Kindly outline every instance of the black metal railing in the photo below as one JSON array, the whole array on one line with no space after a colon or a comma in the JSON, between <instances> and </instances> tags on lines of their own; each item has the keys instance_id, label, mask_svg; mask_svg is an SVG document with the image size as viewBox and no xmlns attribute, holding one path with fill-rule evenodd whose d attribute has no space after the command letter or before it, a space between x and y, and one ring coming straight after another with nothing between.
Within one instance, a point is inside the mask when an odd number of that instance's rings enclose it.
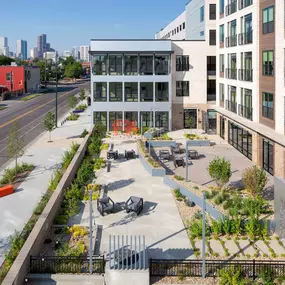
<instances>
[{"instance_id":1,"label":"black metal railing","mask_svg":"<svg viewBox=\"0 0 285 285\"><path fill-rule=\"evenodd\" d=\"M226 47L232 47L237 46L237 35L233 35L233 36L226 37Z\"/></svg>"},{"instance_id":2,"label":"black metal railing","mask_svg":"<svg viewBox=\"0 0 285 285\"><path fill-rule=\"evenodd\" d=\"M253 80L253 70L251 69L239 69L239 80L243 81L247 81L252 82Z\"/></svg>"},{"instance_id":3,"label":"black metal railing","mask_svg":"<svg viewBox=\"0 0 285 285\"><path fill-rule=\"evenodd\" d=\"M226 68L226 78L229 79L237 79L237 69L234 69Z\"/></svg>"},{"instance_id":4,"label":"black metal railing","mask_svg":"<svg viewBox=\"0 0 285 285\"><path fill-rule=\"evenodd\" d=\"M274 74L274 65L272 64L264 64L263 67L263 75L266 76L273 76Z\"/></svg>"},{"instance_id":5,"label":"black metal railing","mask_svg":"<svg viewBox=\"0 0 285 285\"><path fill-rule=\"evenodd\" d=\"M252 43L253 41L253 34L252 30L250 31L249 31L245 33L240 33L238 37L238 41L239 45L243 45Z\"/></svg>"},{"instance_id":6,"label":"black metal railing","mask_svg":"<svg viewBox=\"0 0 285 285\"><path fill-rule=\"evenodd\" d=\"M264 106L262 106L262 116L272 120L274 119L274 109L270 107Z\"/></svg>"},{"instance_id":7,"label":"black metal railing","mask_svg":"<svg viewBox=\"0 0 285 285\"><path fill-rule=\"evenodd\" d=\"M237 111L237 104L238 103L227 100L225 100L226 104L226 109L232 112L236 113Z\"/></svg>"},{"instance_id":8,"label":"black metal railing","mask_svg":"<svg viewBox=\"0 0 285 285\"><path fill-rule=\"evenodd\" d=\"M233 1L233 2L226 6L226 16L230 15L236 12L237 10L237 1Z\"/></svg>"},{"instance_id":9,"label":"black metal railing","mask_svg":"<svg viewBox=\"0 0 285 285\"><path fill-rule=\"evenodd\" d=\"M190 64L176 64L176 71L189 71L190 66L188 65Z\"/></svg>"},{"instance_id":10,"label":"black metal railing","mask_svg":"<svg viewBox=\"0 0 285 285\"><path fill-rule=\"evenodd\" d=\"M252 5L252 0L239 0L239 10L240 10L251 5Z\"/></svg>"},{"instance_id":11,"label":"black metal railing","mask_svg":"<svg viewBox=\"0 0 285 285\"><path fill-rule=\"evenodd\" d=\"M250 120L252 120L252 113L253 109L243 105L240 105L239 103L238 108L238 114L241 116Z\"/></svg>"},{"instance_id":12,"label":"black metal railing","mask_svg":"<svg viewBox=\"0 0 285 285\"><path fill-rule=\"evenodd\" d=\"M251 260L206 260L206 277L218 277L220 269L225 269L225 270L234 268L239 269L246 275L250 278L254 280L260 276L263 272L267 271L273 274L274 279L285 275L285 261L265 260L257 260L259 261ZM149 268L151 278L152 277L176 276L195 277L202 277L202 260L172 260L150 259Z\"/></svg>"},{"instance_id":13,"label":"black metal railing","mask_svg":"<svg viewBox=\"0 0 285 285\"><path fill-rule=\"evenodd\" d=\"M30 256L30 273L43 273L47 274L68 273L89 273L90 268L89 264L89 257L75 257L67 256L69 257L47 256L40 256L42 257L34 256ZM97 256L92 258L92 272L101 274L105 272L105 263L104 256Z\"/></svg>"}]
</instances>

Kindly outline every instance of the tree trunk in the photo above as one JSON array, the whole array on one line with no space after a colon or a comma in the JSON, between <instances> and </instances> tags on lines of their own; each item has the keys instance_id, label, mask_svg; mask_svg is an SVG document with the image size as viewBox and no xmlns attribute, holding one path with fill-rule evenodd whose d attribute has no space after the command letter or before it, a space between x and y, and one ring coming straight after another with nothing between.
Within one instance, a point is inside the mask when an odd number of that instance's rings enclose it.
<instances>
[{"instance_id":1,"label":"tree trunk","mask_svg":"<svg viewBox=\"0 0 285 285\"><path fill-rule=\"evenodd\" d=\"M15 160L15 173L17 177L17 155L16 153Z\"/></svg>"},{"instance_id":2,"label":"tree trunk","mask_svg":"<svg viewBox=\"0 0 285 285\"><path fill-rule=\"evenodd\" d=\"M51 141L51 132L49 132L49 141Z\"/></svg>"}]
</instances>

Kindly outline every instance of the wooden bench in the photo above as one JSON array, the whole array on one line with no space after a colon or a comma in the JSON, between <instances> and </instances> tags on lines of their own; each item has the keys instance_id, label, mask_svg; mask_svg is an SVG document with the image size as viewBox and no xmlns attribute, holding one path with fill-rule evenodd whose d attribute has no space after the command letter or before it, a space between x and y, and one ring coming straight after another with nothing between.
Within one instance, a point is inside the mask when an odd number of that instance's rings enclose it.
<instances>
[{"instance_id":1,"label":"wooden bench","mask_svg":"<svg viewBox=\"0 0 285 285\"><path fill-rule=\"evenodd\" d=\"M14 189L13 185L5 185L7 186L0 187L0 197L5 197L3 196L9 195L14 193Z\"/></svg>"}]
</instances>

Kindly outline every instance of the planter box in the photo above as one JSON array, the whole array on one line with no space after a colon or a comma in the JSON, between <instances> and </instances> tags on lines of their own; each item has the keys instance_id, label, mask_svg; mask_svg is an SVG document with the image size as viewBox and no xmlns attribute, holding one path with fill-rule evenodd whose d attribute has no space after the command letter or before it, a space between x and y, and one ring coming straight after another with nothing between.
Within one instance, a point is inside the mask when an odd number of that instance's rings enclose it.
<instances>
[{"instance_id":1,"label":"planter box","mask_svg":"<svg viewBox=\"0 0 285 285\"><path fill-rule=\"evenodd\" d=\"M152 140L147 142L153 147L169 147L171 146L176 147L176 141L168 140Z\"/></svg>"},{"instance_id":2,"label":"planter box","mask_svg":"<svg viewBox=\"0 0 285 285\"><path fill-rule=\"evenodd\" d=\"M151 139L160 135L161 134L165 133L165 130L163 129L158 129L158 130L151 132L146 132L144 133L144 137L147 139Z\"/></svg>"},{"instance_id":3,"label":"planter box","mask_svg":"<svg viewBox=\"0 0 285 285\"><path fill-rule=\"evenodd\" d=\"M139 152L139 158L144 167L151 175L152 176L164 177L166 173L166 170L165 169L160 167L156 168L152 167Z\"/></svg>"},{"instance_id":4,"label":"planter box","mask_svg":"<svg viewBox=\"0 0 285 285\"><path fill-rule=\"evenodd\" d=\"M74 110L71 112L75 114L84 112L84 110Z\"/></svg>"},{"instance_id":5,"label":"planter box","mask_svg":"<svg viewBox=\"0 0 285 285\"><path fill-rule=\"evenodd\" d=\"M210 140L188 140L188 147L195 146L193 147L198 146L211 146L211 144Z\"/></svg>"}]
</instances>

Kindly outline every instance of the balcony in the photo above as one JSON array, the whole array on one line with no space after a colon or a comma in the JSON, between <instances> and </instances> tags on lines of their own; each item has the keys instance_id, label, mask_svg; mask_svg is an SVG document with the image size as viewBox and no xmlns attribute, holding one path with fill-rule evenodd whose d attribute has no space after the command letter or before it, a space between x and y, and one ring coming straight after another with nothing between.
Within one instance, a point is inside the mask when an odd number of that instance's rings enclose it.
<instances>
[{"instance_id":1,"label":"balcony","mask_svg":"<svg viewBox=\"0 0 285 285\"><path fill-rule=\"evenodd\" d=\"M226 6L226 16L230 15L236 12L237 10L237 1L233 1L233 2Z\"/></svg>"},{"instance_id":2,"label":"balcony","mask_svg":"<svg viewBox=\"0 0 285 285\"><path fill-rule=\"evenodd\" d=\"M237 35L233 35L233 36L226 37L226 47L232 47L237 46Z\"/></svg>"},{"instance_id":3,"label":"balcony","mask_svg":"<svg viewBox=\"0 0 285 285\"><path fill-rule=\"evenodd\" d=\"M227 100L225 101L226 103L226 109L234 113L236 113L237 109L237 104L236 102L232 102L232 101Z\"/></svg>"},{"instance_id":4,"label":"balcony","mask_svg":"<svg viewBox=\"0 0 285 285\"><path fill-rule=\"evenodd\" d=\"M226 71L226 78L229 79L235 79L236 81L237 77L237 69L231 69L227 68Z\"/></svg>"},{"instance_id":5,"label":"balcony","mask_svg":"<svg viewBox=\"0 0 285 285\"><path fill-rule=\"evenodd\" d=\"M243 105L240 105L239 103L238 108L238 114L241 116L250 120L252 120L252 113L253 109Z\"/></svg>"},{"instance_id":6,"label":"balcony","mask_svg":"<svg viewBox=\"0 0 285 285\"><path fill-rule=\"evenodd\" d=\"M251 69L239 69L239 80L244 81L252 82L253 80L253 70Z\"/></svg>"},{"instance_id":7,"label":"balcony","mask_svg":"<svg viewBox=\"0 0 285 285\"><path fill-rule=\"evenodd\" d=\"M251 5L252 5L252 0L239 0L239 10L240 10Z\"/></svg>"},{"instance_id":8,"label":"balcony","mask_svg":"<svg viewBox=\"0 0 285 285\"><path fill-rule=\"evenodd\" d=\"M238 39L239 45L242 45L249 44L253 43L253 34L252 29L251 31L244 33L240 33Z\"/></svg>"},{"instance_id":9,"label":"balcony","mask_svg":"<svg viewBox=\"0 0 285 285\"><path fill-rule=\"evenodd\" d=\"M272 120L274 119L274 109L270 107L264 106L262 106L262 116Z\"/></svg>"}]
</instances>

